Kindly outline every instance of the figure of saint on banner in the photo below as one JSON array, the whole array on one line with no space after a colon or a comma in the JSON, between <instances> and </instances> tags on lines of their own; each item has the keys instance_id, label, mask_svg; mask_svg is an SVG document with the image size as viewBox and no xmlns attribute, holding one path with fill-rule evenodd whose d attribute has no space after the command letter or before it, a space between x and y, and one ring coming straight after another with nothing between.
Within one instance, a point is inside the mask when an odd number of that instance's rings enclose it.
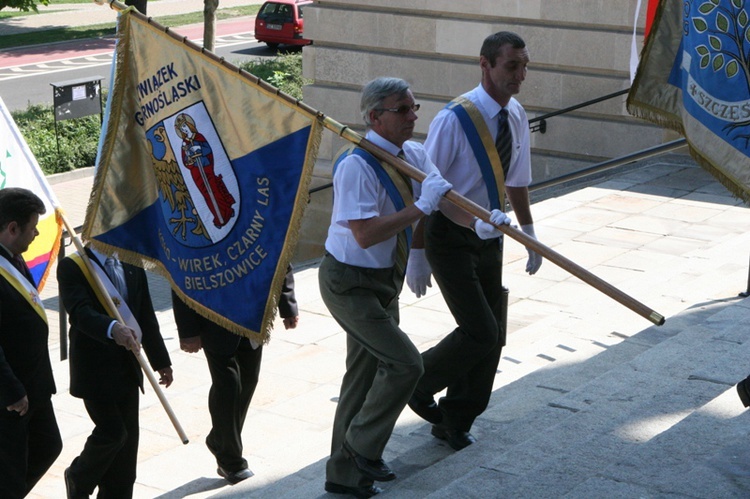
<instances>
[{"instance_id":1,"label":"figure of saint on banner","mask_svg":"<svg viewBox=\"0 0 750 499\"><path fill-rule=\"evenodd\" d=\"M214 171L214 164L213 153L209 143L203 135L197 131L194 119L189 114L181 113L175 120L174 124L176 132L182 139L182 157L183 163L189 170L193 180L203 196L208 207L214 217L213 222L217 228L223 227L236 214L233 206L236 201L225 185L222 175L216 175Z\"/></svg>"}]
</instances>

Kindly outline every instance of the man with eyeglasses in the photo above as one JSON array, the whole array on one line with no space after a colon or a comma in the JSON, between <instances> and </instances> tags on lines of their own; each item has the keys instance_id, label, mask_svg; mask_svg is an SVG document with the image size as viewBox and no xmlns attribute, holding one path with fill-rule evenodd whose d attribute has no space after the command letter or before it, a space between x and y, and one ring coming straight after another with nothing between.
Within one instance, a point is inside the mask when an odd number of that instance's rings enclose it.
<instances>
[{"instance_id":1,"label":"man with eyeglasses","mask_svg":"<svg viewBox=\"0 0 750 499\"><path fill-rule=\"evenodd\" d=\"M478 221L469 229L456 225L442 213L437 212L424 220L425 251L411 251L406 281L417 296L425 294L432 273L458 326L438 344L422 354L425 370L408 405L420 416L433 424L432 435L447 442L454 450L459 450L477 441L470 431L474 421L487 407L506 334L507 299L502 286L502 238L485 238ZM500 32L486 38L480 52L481 83L475 89L457 98L437 114L430 126L425 146L433 162L458 193L496 214L504 209L504 197L506 193L522 231L536 238L529 203L528 186L531 181L529 127L525 110L513 96L518 93L526 75L529 53L521 37L512 32ZM542 262L541 256L529 249L526 270L530 275L536 273ZM447 387L447 394L436 403L433 396Z\"/></svg>"},{"instance_id":2,"label":"man with eyeglasses","mask_svg":"<svg viewBox=\"0 0 750 499\"><path fill-rule=\"evenodd\" d=\"M399 156L428 175L421 185L404 177L390 165L380 162L362 149L352 146L341 152L335 162L333 177L334 201L331 221L325 246L327 252L320 266L319 283L323 300L332 315L347 334L346 372L343 378L333 428L331 454L326 466L325 491L369 498L381 491L373 482L394 480L396 476L381 457L398 417L406 405L423 370L420 354L409 338L399 327L399 295L402 287L412 224L436 209L443 196L452 187L439 174L421 144L410 141L419 108L406 81L396 78L378 78L368 83L362 91L360 108L368 129L366 139L395 156ZM466 215L462 223L469 224L471 217Z\"/></svg>"}]
</instances>

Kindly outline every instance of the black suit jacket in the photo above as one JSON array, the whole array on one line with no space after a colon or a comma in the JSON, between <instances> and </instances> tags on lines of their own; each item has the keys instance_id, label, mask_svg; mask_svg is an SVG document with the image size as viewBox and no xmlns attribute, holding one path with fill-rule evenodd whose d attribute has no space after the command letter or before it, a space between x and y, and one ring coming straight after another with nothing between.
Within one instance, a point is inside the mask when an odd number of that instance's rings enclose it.
<instances>
[{"instance_id":1,"label":"black suit jacket","mask_svg":"<svg viewBox=\"0 0 750 499\"><path fill-rule=\"evenodd\" d=\"M70 394L76 397L92 400L106 401L116 397L124 391L143 386L143 376L137 359L133 354L107 337L107 332L112 319L107 314L77 263L68 257L59 262L57 273L60 298L69 315L70 326ZM151 366L155 371L171 366L170 358L161 335L151 299L145 272L140 268L123 263L128 295L127 303L143 332L142 343ZM94 265L100 264L88 249L88 255Z\"/></svg>"},{"instance_id":2,"label":"black suit jacket","mask_svg":"<svg viewBox=\"0 0 750 499\"><path fill-rule=\"evenodd\" d=\"M242 341L249 341L248 339L233 333L204 317L184 303L176 294L172 292L173 311L179 337L183 339L200 336L202 347L208 351L216 354L229 355L234 353ZM287 271L279 300L279 315L283 318L298 316L298 307L294 291L294 282L293 269L290 264Z\"/></svg>"},{"instance_id":3,"label":"black suit jacket","mask_svg":"<svg viewBox=\"0 0 750 499\"><path fill-rule=\"evenodd\" d=\"M49 327L23 296L4 278L0 276L0 410L5 411L5 407L19 401L26 395L31 406L46 400L56 391L48 349ZM0 250L0 258L8 258L4 250Z\"/></svg>"}]
</instances>

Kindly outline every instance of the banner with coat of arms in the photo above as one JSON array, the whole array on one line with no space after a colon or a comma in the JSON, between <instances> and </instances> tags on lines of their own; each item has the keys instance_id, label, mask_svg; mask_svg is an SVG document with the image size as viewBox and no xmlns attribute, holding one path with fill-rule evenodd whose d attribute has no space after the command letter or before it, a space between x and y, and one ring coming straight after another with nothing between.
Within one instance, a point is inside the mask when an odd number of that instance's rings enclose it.
<instances>
[{"instance_id":1,"label":"banner with coat of arms","mask_svg":"<svg viewBox=\"0 0 750 499\"><path fill-rule=\"evenodd\" d=\"M122 260L161 273L169 279L175 292L200 313L238 334L263 342L268 340L285 272L295 246L322 129L317 117L262 88L216 60L193 49L128 9L119 14L115 66L97 163L94 186L83 229L83 238L106 253L117 251Z\"/></svg>"},{"instance_id":2,"label":"banner with coat of arms","mask_svg":"<svg viewBox=\"0 0 750 499\"><path fill-rule=\"evenodd\" d=\"M627 101L627 108L630 113L681 133L687 140L693 157L735 195L750 203L750 56L750 0L661 0Z\"/></svg>"}]
</instances>

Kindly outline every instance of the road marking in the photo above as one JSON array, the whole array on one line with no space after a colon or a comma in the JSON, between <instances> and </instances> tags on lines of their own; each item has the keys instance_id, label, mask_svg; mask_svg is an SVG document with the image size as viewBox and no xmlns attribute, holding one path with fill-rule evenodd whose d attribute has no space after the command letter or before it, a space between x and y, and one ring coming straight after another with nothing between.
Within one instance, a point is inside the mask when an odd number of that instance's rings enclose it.
<instances>
[{"instance_id":1,"label":"road marking","mask_svg":"<svg viewBox=\"0 0 750 499\"><path fill-rule=\"evenodd\" d=\"M112 63L112 52L110 51L105 53L75 57L53 61L49 61L2 68L0 68L0 81L16 79L46 73L54 73L86 68L104 66ZM215 41L215 48L220 48L243 44L250 42L256 42L253 32L219 36ZM203 39L198 39L192 41L200 45Z\"/></svg>"}]
</instances>

